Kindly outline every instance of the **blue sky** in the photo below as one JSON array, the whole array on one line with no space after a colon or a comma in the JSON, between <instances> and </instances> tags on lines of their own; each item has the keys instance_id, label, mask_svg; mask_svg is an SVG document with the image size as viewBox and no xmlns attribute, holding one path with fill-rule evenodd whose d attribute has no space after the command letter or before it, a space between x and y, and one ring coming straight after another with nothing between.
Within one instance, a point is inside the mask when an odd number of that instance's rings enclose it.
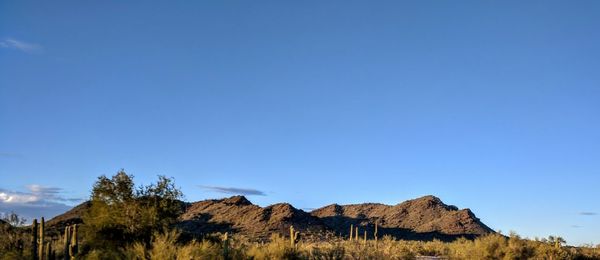
<instances>
[{"instance_id":1,"label":"blue sky","mask_svg":"<svg viewBox=\"0 0 600 260\"><path fill-rule=\"evenodd\" d=\"M122 168L146 185L160 174L174 177L189 201L228 196L227 192L247 193L253 202L263 205L286 201L300 208L314 208L333 203L381 202L391 204L428 194L436 195L447 203L470 209L494 230L515 231L527 237L561 235L571 244L600 243L600 148L600 15L600 1L253 1L171 1L157 2L1 1L0 10L0 211L16 210L27 216L54 215L87 196L96 177L113 174Z\"/></svg>"}]
</instances>

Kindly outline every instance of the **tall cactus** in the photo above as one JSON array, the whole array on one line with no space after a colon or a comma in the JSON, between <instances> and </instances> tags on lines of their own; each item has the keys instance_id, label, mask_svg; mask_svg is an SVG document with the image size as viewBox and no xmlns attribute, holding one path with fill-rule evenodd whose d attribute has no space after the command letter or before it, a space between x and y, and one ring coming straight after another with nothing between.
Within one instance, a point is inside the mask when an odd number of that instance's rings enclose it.
<instances>
[{"instance_id":1,"label":"tall cactus","mask_svg":"<svg viewBox=\"0 0 600 260\"><path fill-rule=\"evenodd\" d=\"M298 238L299 234L299 232L295 230L293 226L290 226L290 246L293 248L295 248Z\"/></svg>"},{"instance_id":2,"label":"tall cactus","mask_svg":"<svg viewBox=\"0 0 600 260\"><path fill-rule=\"evenodd\" d=\"M76 256L78 252L78 247L77 232L78 226L79 225L75 224L74 225L65 227L64 236L64 244L63 259L65 260L76 259Z\"/></svg>"},{"instance_id":3,"label":"tall cactus","mask_svg":"<svg viewBox=\"0 0 600 260\"><path fill-rule=\"evenodd\" d=\"M72 230L71 241L70 250L69 254L70 252L71 259L75 259L75 255L77 255L78 251L78 241L77 237L78 225L76 224L74 224Z\"/></svg>"},{"instance_id":4,"label":"tall cactus","mask_svg":"<svg viewBox=\"0 0 600 260\"><path fill-rule=\"evenodd\" d=\"M69 254L69 250L71 239L71 230L70 226L66 226L65 228L64 235L63 240L64 238L64 247L63 256L64 260L69 260L70 256Z\"/></svg>"},{"instance_id":5,"label":"tall cactus","mask_svg":"<svg viewBox=\"0 0 600 260\"><path fill-rule=\"evenodd\" d=\"M45 247L44 259L47 260L51 260L52 258L52 249L51 244L50 242L46 242Z\"/></svg>"},{"instance_id":6,"label":"tall cactus","mask_svg":"<svg viewBox=\"0 0 600 260\"><path fill-rule=\"evenodd\" d=\"M359 229L358 227L359 226L355 227L355 241L357 241L358 243L359 239Z\"/></svg>"},{"instance_id":7,"label":"tall cactus","mask_svg":"<svg viewBox=\"0 0 600 260\"><path fill-rule=\"evenodd\" d=\"M31 255L33 260L38 260L38 244L37 246L38 240L38 223L37 219L34 219L32 225L32 246Z\"/></svg>"},{"instance_id":8,"label":"tall cactus","mask_svg":"<svg viewBox=\"0 0 600 260\"><path fill-rule=\"evenodd\" d=\"M223 246L223 255L224 259L229 259L229 241L228 232L225 232L225 233L222 238Z\"/></svg>"},{"instance_id":9,"label":"tall cactus","mask_svg":"<svg viewBox=\"0 0 600 260\"><path fill-rule=\"evenodd\" d=\"M353 224L351 224L350 229L349 237L349 241L352 241L353 239L353 231L354 229Z\"/></svg>"},{"instance_id":10,"label":"tall cactus","mask_svg":"<svg viewBox=\"0 0 600 260\"><path fill-rule=\"evenodd\" d=\"M45 245L44 242L45 238L44 234L45 228L45 221L43 217L42 216L41 221L39 227L39 232L38 239L37 244L38 242L38 259L41 260L46 260L48 259L44 259L44 253L45 253L44 249Z\"/></svg>"}]
</instances>

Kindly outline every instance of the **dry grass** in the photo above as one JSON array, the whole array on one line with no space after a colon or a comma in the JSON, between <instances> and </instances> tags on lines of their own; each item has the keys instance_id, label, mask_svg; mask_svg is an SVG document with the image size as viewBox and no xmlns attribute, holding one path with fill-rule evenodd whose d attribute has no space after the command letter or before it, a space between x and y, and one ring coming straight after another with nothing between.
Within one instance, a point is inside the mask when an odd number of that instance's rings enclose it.
<instances>
[{"instance_id":1,"label":"dry grass","mask_svg":"<svg viewBox=\"0 0 600 260\"><path fill-rule=\"evenodd\" d=\"M472 241L463 239L448 243L437 241L424 242L396 240L390 237L385 237L377 241L349 241L338 239L320 242L300 242L295 248L291 247L288 239L277 235L272 236L270 242L263 243L251 242L239 237L230 240L227 254L221 243L207 240L200 242L194 241L183 244L177 243L178 232L169 232L165 234L156 235L151 244L147 245L136 243L123 250L123 255L129 259L226 259L225 254L231 259L414 259L418 256L438 256L447 259L600 259L600 248L586 247L581 248L565 247L558 247L548 243L523 239L516 235L512 235L508 238L498 234L484 236Z\"/></svg>"},{"instance_id":2,"label":"dry grass","mask_svg":"<svg viewBox=\"0 0 600 260\"><path fill-rule=\"evenodd\" d=\"M199 241L194 240L182 243L178 231L173 230L164 233L156 234L147 243L137 242L124 246L119 249L89 248L83 252L79 259L137 259L141 260L152 259L263 259L321 259L325 260L342 259L414 259L418 256L437 256L446 259L600 259L600 246L572 247L560 247L548 242L523 239L514 233L507 237L496 234L484 236L474 240L460 239L450 243L435 241L428 242L395 240L391 237L382 237L378 241L372 240L350 241L336 237L325 241L311 242L302 240L294 247L290 246L289 238L273 234L269 242L252 242L243 237L235 236L229 239L226 243L221 241L218 233L212 237ZM4 235L4 240L0 240L0 259L31 259L27 250L30 238L25 234L9 233ZM62 239L54 240L53 246L56 250L58 259L62 259ZM14 245L19 245L20 249Z\"/></svg>"}]
</instances>

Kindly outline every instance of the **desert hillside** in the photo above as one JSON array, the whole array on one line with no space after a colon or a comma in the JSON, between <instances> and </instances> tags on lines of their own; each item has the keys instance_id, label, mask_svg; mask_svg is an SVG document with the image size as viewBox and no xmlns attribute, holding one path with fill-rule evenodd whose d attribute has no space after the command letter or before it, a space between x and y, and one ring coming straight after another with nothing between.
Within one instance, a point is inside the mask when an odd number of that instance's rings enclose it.
<instances>
[{"instance_id":1,"label":"desert hillside","mask_svg":"<svg viewBox=\"0 0 600 260\"><path fill-rule=\"evenodd\" d=\"M428 240L435 238L445 240L451 240L457 237L473 238L480 235L488 234L495 232L481 222L469 209L459 210L456 206L446 205L438 198L434 196L426 196L394 205L387 205L375 203L368 203L348 205L339 205L335 204L314 210L310 213L322 220L326 226L340 233L349 233L348 226L353 225L373 229L376 222L379 226L378 233L382 235L386 234L405 239Z\"/></svg>"},{"instance_id":2,"label":"desert hillside","mask_svg":"<svg viewBox=\"0 0 600 260\"><path fill-rule=\"evenodd\" d=\"M252 238L261 239L267 238L273 233L287 234L289 226L293 226L304 234L313 237L323 237L329 235L337 235L348 236L351 225L359 228L361 235L365 230L372 236L376 222L378 224L378 236L390 235L399 239L416 240L430 240L434 238L447 241L462 237L471 238L495 232L484 224L468 209L459 210L456 206L446 205L438 198L434 196L427 196L403 202L396 205L389 205L374 203L369 203L346 205L330 205L308 212L298 209L287 203L279 203L265 207L261 207L252 203L243 196L235 196L228 198L207 200L190 203L182 203L185 212L179 216L179 221L177 225L184 233L194 236L200 236L216 232L226 232L242 234ZM81 217L89 206L89 202L85 202L69 211L48 221L48 225L60 227L67 224L81 223Z\"/></svg>"}]
</instances>

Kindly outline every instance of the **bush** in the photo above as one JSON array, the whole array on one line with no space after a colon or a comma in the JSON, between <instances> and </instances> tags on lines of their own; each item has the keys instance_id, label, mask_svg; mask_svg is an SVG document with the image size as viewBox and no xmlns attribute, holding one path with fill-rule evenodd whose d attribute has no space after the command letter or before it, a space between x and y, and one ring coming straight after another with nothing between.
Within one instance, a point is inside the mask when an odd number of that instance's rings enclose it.
<instances>
[{"instance_id":1,"label":"bush","mask_svg":"<svg viewBox=\"0 0 600 260\"><path fill-rule=\"evenodd\" d=\"M166 229L176 222L177 218L182 211L182 204L180 200L182 194L180 190L175 187L173 180L160 175L157 183L135 189L132 175L128 175L124 171L120 171L110 178L101 175L93 186L90 209L83 215L84 231L88 246L92 248L106 247L115 248L120 248L136 241L148 242L152 238L152 234Z\"/></svg>"}]
</instances>

